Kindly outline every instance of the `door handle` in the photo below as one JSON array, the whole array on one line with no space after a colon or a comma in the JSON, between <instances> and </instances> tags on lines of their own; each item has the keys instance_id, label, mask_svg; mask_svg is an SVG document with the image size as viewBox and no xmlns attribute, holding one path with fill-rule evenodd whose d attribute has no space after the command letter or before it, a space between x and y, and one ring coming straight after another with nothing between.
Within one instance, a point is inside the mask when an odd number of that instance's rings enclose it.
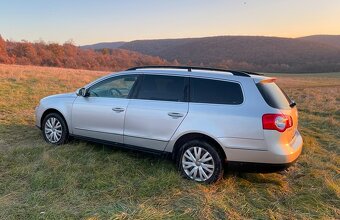
<instances>
[{"instance_id":1,"label":"door handle","mask_svg":"<svg viewBox=\"0 0 340 220\"><path fill-rule=\"evenodd\" d=\"M112 110L118 113L121 112L122 112L126 109L119 107L115 107L117 108L112 108Z\"/></svg>"},{"instance_id":2,"label":"door handle","mask_svg":"<svg viewBox=\"0 0 340 220\"><path fill-rule=\"evenodd\" d=\"M179 118L185 116L183 114L175 112L169 112L168 115L174 118Z\"/></svg>"}]
</instances>

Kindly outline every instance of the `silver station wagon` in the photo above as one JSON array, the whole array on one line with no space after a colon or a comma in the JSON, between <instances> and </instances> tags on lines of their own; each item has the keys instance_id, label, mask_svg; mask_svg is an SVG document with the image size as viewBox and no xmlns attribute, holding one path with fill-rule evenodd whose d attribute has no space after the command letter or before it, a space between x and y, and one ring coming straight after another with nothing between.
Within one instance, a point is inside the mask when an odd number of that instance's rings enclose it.
<instances>
[{"instance_id":1,"label":"silver station wagon","mask_svg":"<svg viewBox=\"0 0 340 220\"><path fill-rule=\"evenodd\" d=\"M183 176L199 182L212 183L223 177L225 163L240 163L261 164L267 166L287 167L293 163L301 153L303 142L300 134L297 129L298 123L298 115L296 105L275 83L275 78L268 77L250 72L197 67L163 66L147 66L133 68L125 71L111 74L98 79L73 93L54 95L43 98L36 110L36 126L41 129L44 139L49 143L57 145L66 143L70 136L98 142L105 144L111 144L138 150L143 150L159 153L171 154Z\"/></svg>"}]
</instances>

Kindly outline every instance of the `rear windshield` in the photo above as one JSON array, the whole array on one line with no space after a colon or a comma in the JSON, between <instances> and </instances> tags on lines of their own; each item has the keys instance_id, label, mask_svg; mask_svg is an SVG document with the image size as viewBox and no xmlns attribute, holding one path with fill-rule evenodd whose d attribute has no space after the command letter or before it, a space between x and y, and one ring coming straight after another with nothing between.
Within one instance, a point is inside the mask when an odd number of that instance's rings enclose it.
<instances>
[{"instance_id":1,"label":"rear windshield","mask_svg":"<svg viewBox=\"0 0 340 220\"><path fill-rule=\"evenodd\" d=\"M274 108L281 109L289 109L291 108L290 105L291 102L289 98L274 82L269 82L271 83L258 83L257 86L260 92L267 103L270 106Z\"/></svg>"}]
</instances>

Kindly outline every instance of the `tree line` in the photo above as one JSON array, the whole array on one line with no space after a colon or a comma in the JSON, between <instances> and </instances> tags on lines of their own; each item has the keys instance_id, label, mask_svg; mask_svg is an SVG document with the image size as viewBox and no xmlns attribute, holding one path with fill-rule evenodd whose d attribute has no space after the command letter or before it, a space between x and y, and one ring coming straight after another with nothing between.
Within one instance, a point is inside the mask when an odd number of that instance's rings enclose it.
<instances>
[{"instance_id":1,"label":"tree line","mask_svg":"<svg viewBox=\"0 0 340 220\"><path fill-rule=\"evenodd\" d=\"M0 63L8 64L31 65L46 66L67 68L96 70L113 71L119 71L133 66L148 65L166 65L170 63L165 60L158 57L146 55L140 53L122 49L104 49L100 50L82 49L76 46L71 42L66 42L62 45L57 43L46 43L42 41L33 43L24 40L20 42L17 42L5 40L0 36Z\"/></svg>"}]
</instances>

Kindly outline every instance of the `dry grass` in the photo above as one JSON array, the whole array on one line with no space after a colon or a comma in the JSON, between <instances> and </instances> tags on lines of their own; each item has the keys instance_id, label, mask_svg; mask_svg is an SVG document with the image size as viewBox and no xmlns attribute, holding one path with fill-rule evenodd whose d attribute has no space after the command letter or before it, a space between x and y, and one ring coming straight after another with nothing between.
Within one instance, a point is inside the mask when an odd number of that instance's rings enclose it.
<instances>
[{"instance_id":1,"label":"dry grass","mask_svg":"<svg viewBox=\"0 0 340 220\"><path fill-rule=\"evenodd\" d=\"M268 174L227 172L223 180L213 185L203 185L184 180L178 174L173 163L168 160L141 153L117 149L75 140L65 146L52 147L44 142L39 131L33 127L33 109L40 99L46 95L65 92L70 92L105 73L92 71L39 67L0 65L0 219L58 219L62 218L77 219L158 219L163 218L188 219L193 218L206 219L219 218L242 219L246 218L271 219L340 219L340 181L339 177L340 115L340 74L327 74L279 75L279 84L297 101L300 115L300 127L305 143L303 153L296 164L286 172Z\"/></svg>"},{"instance_id":2,"label":"dry grass","mask_svg":"<svg viewBox=\"0 0 340 220\"><path fill-rule=\"evenodd\" d=\"M9 123L13 124L13 122L21 124L32 124L34 118L32 116L34 106L39 103L39 100L43 97L52 94L71 92L98 77L107 74L106 72L68 69L45 67L30 66L8 65L0 64L0 85L1 83L0 94L7 94L1 97L0 106L0 123L4 124ZM7 119L11 117L11 121Z\"/></svg>"}]
</instances>

